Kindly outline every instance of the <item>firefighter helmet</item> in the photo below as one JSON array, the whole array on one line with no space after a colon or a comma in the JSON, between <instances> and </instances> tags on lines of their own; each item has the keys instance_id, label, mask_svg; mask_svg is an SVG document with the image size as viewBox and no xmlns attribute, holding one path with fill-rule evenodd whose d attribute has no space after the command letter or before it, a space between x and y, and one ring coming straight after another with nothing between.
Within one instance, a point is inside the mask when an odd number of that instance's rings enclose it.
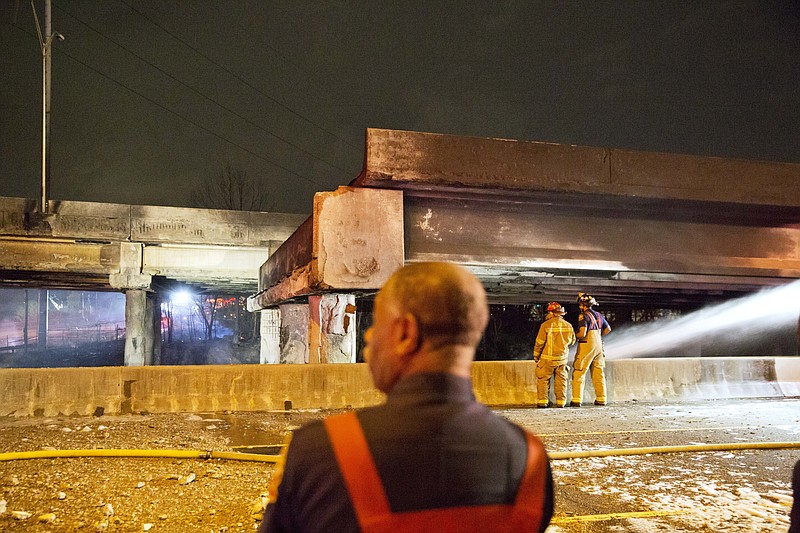
<instances>
[{"instance_id":1,"label":"firefighter helmet","mask_svg":"<svg viewBox=\"0 0 800 533\"><path fill-rule=\"evenodd\" d=\"M566 314L566 312L564 308L560 303L556 302L550 302L547 306L547 312L552 312L552 313L561 315Z\"/></svg>"},{"instance_id":2,"label":"firefighter helmet","mask_svg":"<svg viewBox=\"0 0 800 533\"><path fill-rule=\"evenodd\" d=\"M598 304L594 297L588 294L584 293L578 293L577 303L580 305L584 305L588 307L594 306Z\"/></svg>"}]
</instances>

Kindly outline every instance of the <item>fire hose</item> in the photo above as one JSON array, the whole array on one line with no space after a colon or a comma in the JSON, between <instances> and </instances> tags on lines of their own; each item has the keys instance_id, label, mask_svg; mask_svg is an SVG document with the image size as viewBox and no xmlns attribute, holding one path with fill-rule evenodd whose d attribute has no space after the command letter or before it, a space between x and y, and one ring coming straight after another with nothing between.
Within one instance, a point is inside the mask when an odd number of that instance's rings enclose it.
<instances>
[{"instance_id":1,"label":"fire hose","mask_svg":"<svg viewBox=\"0 0 800 533\"><path fill-rule=\"evenodd\" d=\"M188 450L166 449L161 450L145 449L79 449L77 450L44 450L0 453L0 462L16 460L37 459L98 457L137 458L171 458L204 460L215 459L275 463L279 460L279 455L268 455L253 453L205 450ZM800 442L752 442L742 443L702 444L677 446L662 446L556 452L551 452L547 455L553 461L570 459L674 453L711 452L753 450L800 449Z\"/></svg>"}]
</instances>

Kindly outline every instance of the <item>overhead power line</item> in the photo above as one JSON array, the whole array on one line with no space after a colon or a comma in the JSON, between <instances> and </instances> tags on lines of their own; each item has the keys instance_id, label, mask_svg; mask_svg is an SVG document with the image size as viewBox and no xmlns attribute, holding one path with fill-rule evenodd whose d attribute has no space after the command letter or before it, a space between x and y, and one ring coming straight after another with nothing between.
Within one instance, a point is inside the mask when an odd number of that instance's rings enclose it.
<instances>
[{"instance_id":1,"label":"overhead power line","mask_svg":"<svg viewBox=\"0 0 800 533\"><path fill-rule=\"evenodd\" d=\"M174 76L159 66L154 64L139 54L125 46L113 38L108 36L85 21L60 7L54 6L60 11L66 14L82 24L103 38L111 42L121 49L132 55L163 74L174 81L185 87L194 93L249 124L270 136L333 168L347 173L347 170L340 167L272 132L232 109L222 104Z\"/></svg>"},{"instance_id":2,"label":"overhead power line","mask_svg":"<svg viewBox=\"0 0 800 533\"><path fill-rule=\"evenodd\" d=\"M225 142L265 162L290 174L304 181L324 189L328 188L329 185L307 177L296 172L284 166L277 162L251 150L229 139L218 133L211 130L176 111L169 108L146 95L128 86L63 50L59 50L59 54L64 56L128 91L173 115ZM37 36L15 25L10 24L19 31L23 32L33 38Z\"/></svg>"},{"instance_id":3,"label":"overhead power line","mask_svg":"<svg viewBox=\"0 0 800 533\"><path fill-rule=\"evenodd\" d=\"M260 89L225 66L217 62L213 59L191 44L177 36L158 22L124 0L119 0L129 8L169 35L174 39L186 46L205 59L232 76L251 89L297 117L314 126L325 133L335 138L344 144L359 151L360 148L348 142L337 134L296 111L277 99L265 93ZM272 47L265 45L278 54L280 53Z\"/></svg>"},{"instance_id":4,"label":"overhead power line","mask_svg":"<svg viewBox=\"0 0 800 533\"><path fill-rule=\"evenodd\" d=\"M61 52L70 59L86 67L105 78L162 109L178 117L221 140L230 144L253 156L293 175L309 183L322 187L328 187L328 185L302 175L286 167L227 138L218 133L211 130L189 118L171 109L140 92L116 80L77 58L67 53Z\"/></svg>"}]
</instances>

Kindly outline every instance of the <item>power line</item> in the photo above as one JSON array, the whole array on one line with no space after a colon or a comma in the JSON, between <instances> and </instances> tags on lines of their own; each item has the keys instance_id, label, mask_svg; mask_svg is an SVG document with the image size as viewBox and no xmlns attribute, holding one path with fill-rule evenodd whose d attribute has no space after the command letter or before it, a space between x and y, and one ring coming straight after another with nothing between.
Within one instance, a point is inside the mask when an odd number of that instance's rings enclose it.
<instances>
[{"instance_id":1,"label":"power line","mask_svg":"<svg viewBox=\"0 0 800 533\"><path fill-rule=\"evenodd\" d=\"M74 57L67 53L63 52L65 56L86 67L107 79L164 110L178 117L221 140L230 144L255 157L289 173L309 183L322 187L328 187L327 185L302 175L296 172L237 143L209 129L152 99L144 94L122 83L99 71L81 60Z\"/></svg>"},{"instance_id":2,"label":"power line","mask_svg":"<svg viewBox=\"0 0 800 533\"><path fill-rule=\"evenodd\" d=\"M344 144L358 150L359 148L328 129L299 113L280 101L265 93L255 86L225 66L220 64L189 43L174 34L169 30L138 9L131 5L125 0L119 1L179 42L186 46L205 59L232 76L248 87L277 105L301 119L314 126L325 133L335 138ZM272 46L265 44L265 46L280 56L285 57Z\"/></svg>"},{"instance_id":3,"label":"power line","mask_svg":"<svg viewBox=\"0 0 800 533\"><path fill-rule=\"evenodd\" d=\"M206 95L182 81L160 67L152 63L142 56L126 47L114 39L106 35L78 17L60 7L54 6L60 11L68 15L102 37L106 39L176 82L187 88L196 94L239 118L254 127L313 158L326 164L331 167L346 173L348 171L316 155L305 149L270 131L242 115Z\"/></svg>"},{"instance_id":4,"label":"power line","mask_svg":"<svg viewBox=\"0 0 800 533\"><path fill-rule=\"evenodd\" d=\"M235 142L211 130L156 101L144 94L130 87L98 70L92 66L62 50L59 53L128 91L175 116L183 120L225 142L253 156L302 180L325 189L329 186L300 174ZM9 24L18 30L34 38L35 35L15 25Z\"/></svg>"}]
</instances>

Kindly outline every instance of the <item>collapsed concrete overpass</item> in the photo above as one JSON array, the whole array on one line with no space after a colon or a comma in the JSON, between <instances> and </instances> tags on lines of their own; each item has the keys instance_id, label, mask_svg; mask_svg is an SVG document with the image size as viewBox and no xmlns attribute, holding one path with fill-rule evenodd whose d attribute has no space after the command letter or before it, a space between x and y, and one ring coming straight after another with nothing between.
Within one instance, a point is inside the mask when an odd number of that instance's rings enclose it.
<instances>
[{"instance_id":1,"label":"collapsed concrete overpass","mask_svg":"<svg viewBox=\"0 0 800 533\"><path fill-rule=\"evenodd\" d=\"M313 213L260 268L259 292L247 300L250 310L263 312L262 354L308 350L295 358L321 362L355 360L354 331L355 296L375 292L394 270L406 262L445 260L464 264L482 279L493 302L526 303L553 300L571 301L579 290L591 292L605 303L640 304L657 300L662 307L696 305L711 299L727 299L800 278L800 165L517 141L371 129L367 131L364 169L350 186L316 194Z\"/></svg>"}]
</instances>

